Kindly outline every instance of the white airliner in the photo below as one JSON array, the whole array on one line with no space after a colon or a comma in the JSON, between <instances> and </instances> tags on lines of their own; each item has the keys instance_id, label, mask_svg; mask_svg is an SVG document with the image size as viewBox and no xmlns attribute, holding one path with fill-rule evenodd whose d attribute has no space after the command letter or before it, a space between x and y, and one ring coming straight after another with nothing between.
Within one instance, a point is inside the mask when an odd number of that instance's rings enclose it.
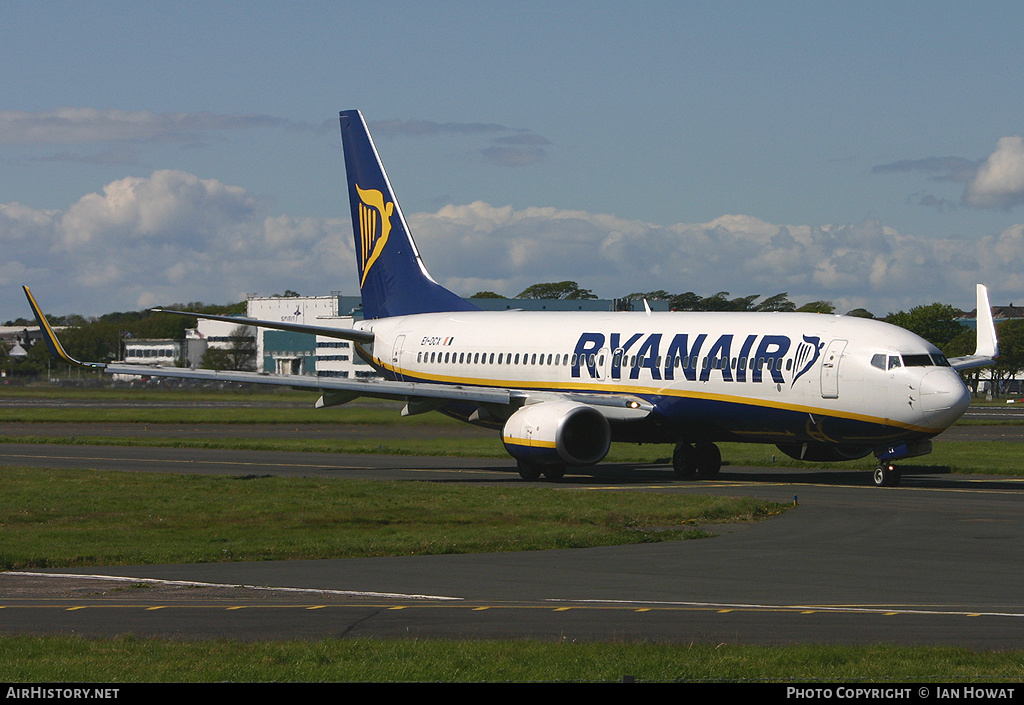
<instances>
[{"instance_id":1,"label":"white airliner","mask_svg":"<svg viewBox=\"0 0 1024 705\"><path fill-rule=\"evenodd\" d=\"M81 362L65 353L28 288L24 289L52 352L68 362L117 374L227 380L319 390L318 407L341 404L362 396L406 401L403 416L435 410L497 431L524 479L560 479L568 467L591 466L604 458L612 441L674 444L673 466L678 477L715 477L722 464L717 442L732 441L773 444L792 457L813 461L849 460L876 455L875 484L898 485L900 474L890 461L929 453L932 438L956 421L969 405L969 393L956 370L990 364L999 353L986 287L977 286L977 346L975 355L947 360L936 347L904 329L871 319L804 313L610 312L485 312L434 282L423 264L360 112L340 113L358 270L365 318L351 330L245 319L250 325L345 339L385 378L376 380L326 378ZM184 314L238 323L239 318Z\"/></svg>"}]
</instances>

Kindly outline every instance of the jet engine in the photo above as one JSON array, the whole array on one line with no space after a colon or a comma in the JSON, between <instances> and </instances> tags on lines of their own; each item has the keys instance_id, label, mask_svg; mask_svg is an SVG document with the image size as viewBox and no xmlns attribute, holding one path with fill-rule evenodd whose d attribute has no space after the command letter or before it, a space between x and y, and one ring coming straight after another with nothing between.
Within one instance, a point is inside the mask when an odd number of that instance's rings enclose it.
<instances>
[{"instance_id":1,"label":"jet engine","mask_svg":"<svg viewBox=\"0 0 1024 705\"><path fill-rule=\"evenodd\" d=\"M507 452L517 459L545 465L589 465L601 461L609 450L611 438L610 426L606 418L598 411L592 407L572 401L548 401L524 406L513 414L504 425L502 437Z\"/></svg>"}]
</instances>

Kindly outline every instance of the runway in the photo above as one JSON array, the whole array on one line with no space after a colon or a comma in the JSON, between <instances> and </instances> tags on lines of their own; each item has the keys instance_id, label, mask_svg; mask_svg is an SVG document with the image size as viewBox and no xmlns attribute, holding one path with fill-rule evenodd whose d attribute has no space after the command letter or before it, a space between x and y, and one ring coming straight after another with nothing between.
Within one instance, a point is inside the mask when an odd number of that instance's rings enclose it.
<instances>
[{"instance_id":1,"label":"runway","mask_svg":"<svg viewBox=\"0 0 1024 705\"><path fill-rule=\"evenodd\" d=\"M1024 479L952 475L906 476L901 488L874 488L867 472L726 468L715 482L678 482L667 467L605 464L556 486L565 491L713 492L799 503L796 508L765 522L715 528L716 538L624 547L491 554L306 561L145 566L47 571L48 576L0 574L0 632L13 633L123 634L258 639L370 636L624 640L730 643L921 643L1005 649L1024 646L1024 591L1020 586L1020 568L1024 563ZM249 451L2 444L0 464L203 473L312 475L483 483L521 483L512 461ZM132 578L128 583L70 574Z\"/></svg>"}]
</instances>

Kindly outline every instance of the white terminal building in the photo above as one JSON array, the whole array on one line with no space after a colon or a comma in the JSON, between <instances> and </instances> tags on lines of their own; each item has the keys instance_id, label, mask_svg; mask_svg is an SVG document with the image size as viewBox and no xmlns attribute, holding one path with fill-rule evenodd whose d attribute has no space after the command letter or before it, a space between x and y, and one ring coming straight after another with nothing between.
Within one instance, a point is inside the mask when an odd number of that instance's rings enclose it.
<instances>
[{"instance_id":1,"label":"white terminal building","mask_svg":"<svg viewBox=\"0 0 1024 705\"><path fill-rule=\"evenodd\" d=\"M247 326L244 316L236 323L199 319L197 328L187 330L184 340L127 338L123 340L123 356L126 363L168 366L200 367L208 350L215 348L230 352L246 347L255 349L255 355L249 355L244 369L269 373L348 378L376 377L376 372L356 354L351 342L327 337ZM248 297L246 317L270 321L350 329L356 320L361 318L360 298L335 295L327 296L297 297Z\"/></svg>"},{"instance_id":2,"label":"white terminal building","mask_svg":"<svg viewBox=\"0 0 1024 705\"><path fill-rule=\"evenodd\" d=\"M350 341L278 330L260 329L257 338L257 367L259 371L282 374L314 375L324 377L358 378L378 376L373 368L357 355ZM297 297L251 297L247 299L247 316L254 319L338 328L352 328L355 321L362 318L360 298L333 294L329 296Z\"/></svg>"}]
</instances>

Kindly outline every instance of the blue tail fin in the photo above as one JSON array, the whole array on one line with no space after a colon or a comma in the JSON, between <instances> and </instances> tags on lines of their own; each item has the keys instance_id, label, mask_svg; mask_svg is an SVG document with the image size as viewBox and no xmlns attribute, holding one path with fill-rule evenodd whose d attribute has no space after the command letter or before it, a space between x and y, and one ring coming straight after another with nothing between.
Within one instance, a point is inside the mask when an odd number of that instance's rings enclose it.
<instances>
[{"instance_id":1,"label":"blue tail fin","mask_svg":"<svg viewBox=\"0 0 1024 705\"><path fill-rule=\"evenodd\" d=\"M423 264L362 116L357 110L340 112L342 141L346 166L358 272L365 318L377 318L432 312L478 310L475 306L440 285L432 279Z\"/></svg>"}]
</instances>

